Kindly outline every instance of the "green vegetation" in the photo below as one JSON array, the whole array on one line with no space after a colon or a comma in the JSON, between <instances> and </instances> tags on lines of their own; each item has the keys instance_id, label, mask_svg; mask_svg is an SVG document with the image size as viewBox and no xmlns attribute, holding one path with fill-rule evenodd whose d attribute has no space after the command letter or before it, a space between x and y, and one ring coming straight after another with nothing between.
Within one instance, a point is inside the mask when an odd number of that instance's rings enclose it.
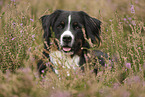
<instances>
[{"instance_id":1,"label":"green vegetation","mask_svg":"<svg viewBox=\"0 0 145 97\"><path fill-rule=\"evenodd\" d=\"M145 2L144 0L103 0L71 0L22 0L1 0L0 3L0 69L0 97L109 97L145 97L145 23L145 12L144 8ZM86 12L91 16L96 18L102 21L101 30L101 34L102 44L99 48L95 48L107 53L111 58L117 57L117 62L115 61L111 62L106 58L107 63L106 63L105 67L100 67L98 75L96 76L88 69L83 73L79 71L75 72L73 70L70 76L66 76L66 70L61 70L60 76L58 76L52 72L47 72L46 76L39 77L37 70L37 61L42 58L43 42L42 38L43 32L39 18L44 15L52 12L57 9L72 10L82 10ZM90 63L85 65L92 65ZM111 67L113 64L113 68Z\"/></svg>"}]
</instances>

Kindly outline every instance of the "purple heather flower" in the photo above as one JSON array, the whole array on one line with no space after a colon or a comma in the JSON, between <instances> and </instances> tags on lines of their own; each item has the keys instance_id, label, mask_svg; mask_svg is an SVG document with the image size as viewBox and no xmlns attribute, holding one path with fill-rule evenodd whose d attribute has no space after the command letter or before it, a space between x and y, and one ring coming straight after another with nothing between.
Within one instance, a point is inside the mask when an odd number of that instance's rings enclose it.
<instances>
[{"instance_id":1,"label":"purple heather flower","mask_svg":"<svg viewBox=\"0 0 145 97\"><path fill-rule=\"evenodd\" d=\"M131 20L133 18L129 17L128 20Z\"/></svg>"},{"instance_id":2,"label":"purple heather flower","mask_svg":"<svg viewBox=\"0 0 145 97\"><path fill-rule=\"evenodd\" d=\"M34 37L35 39L35 34L32 35L33 40L35 40Z\"/></svg>"},{"instance_id":3,"label":"purple heather flower","mask_svg":"<svg viewBox=\"0 0 145 97\"><path fill-rule=\"evenodd\" d=\"M135 13L134 6L135 5L131 5L131 13Z\"/></svg>"},{"instance_id":4,"label":"purple heather flower","mask_svg":"<svg viewBox=\"0 0 145 97\"><path fill-rule=\"evenodd\" d=\"M107 68L110 70L113 68L110 66Z\"/></svg>"},{"instance_id":5,"label":"purple heather flower","mask_svg":"<svg viewBox=\"0 0 145 97\"><path fill-rule=\"evenodd\" d=\"M13 2L15 2L15 0L10 0Z\"/></svg>"},{"instance_id":6,"label":"purple heather flower","mask_svg":"<svg viewBox=\"0 0 145 97\"><path fill-rule=\"evenodd\" d=\"M107 65L109 64L105 64L105 67L109 66Z\"/></svg>"},{"instance_id":7,"label":"purple heather flower","mask_svg":"<svg viewBox=\"0 0 145 97\"><path fill-rule=\"evenodd\" d=\"M31 19L29 20L33 22L35 20Z\"/></svg>"},{"instance_id":8,"label":"purple heather flower","mask_svg":"<svg viewBox=\"0 0 145 97\"><path fill-rule=\"evenodd\" d=\"M95 72L94 71L94 69L90 70L91 73Z\"/></svg>"},{"instance_id":9,"label":"purple heather flower","mask_svg":"<svg viewBox=\"0 0 145 97\"><path fill-rule=\"evenodd\" d=\"M40 71L43 73L44 73L44 70Z\"/></svg>"},{"instance_id":10,"label":"purple heather flower","mask_svg":"<svg viewBox=\"0 0 145 97\"><path fill-rule=\"evenodd\" d=\"M112 22L111 18L109 21Z\"/></svg>"},{"instance_id":11,"label":"purple heather flower","mask_svg":"<svg viewBox=\"0 0 145 97\"><path fill-rule=\"evenodd\" d=\"M23 23L19 24L22 26L23 26Z\"/></svg>"},{"instance_id":12,"label":"purple heather flower","mask_svg":"<svg viewBox=\"0 0 145 97\"><path fill-rule=\"evenodd\" d=\"M33 33L32 38L35 38L35 34L34 35Z\"/></svg>"},{"instance_id":13,"label":"purple heather flower","mask_svg":"<svg viewBox=\"0 0 145 97\"><path fill-rule=\"evenodd\" d=\"M126 21L128 19L125 18L122 20Z\"/></svg>"},{"instance_id":14,"label":"purple heather flower","mask_svg":"<svg viewBox=\"0 0 145 97\"><path fill-rule=\"evenodd\" d=\"M10 40L13 40L17 37L15 37Z\"/></svg>"},{"instance_id":15,"label":"purple heather flower","mask_svg":"<svg viewBox=\"0 0 145 97\"><path fill-rule=\"evenodd\" d=\"M140 71L143 71L141 70L143 69L139 68Z\"/></svg>"},{"instance_id":16,"label":"purple heather flower","mask_svg":"<svg viewBox=\"0 0 145 97\"><path fill-rule=\"evenodd\" d=\"M45 78L42 74L41 78L44 79L41 81L45 82L44 78Z\"/></svg>"},{"instance_id":17,"label":"purple heather flower","mask_svg":"<svg viewBox=\"0 0 145 97\"><path fill-rule=\"evenodd\" d=\"M35 47L35 50L37 50L37 47Z\"/></svg>"},{"instance_id":18,"label":"purple heather flower","mask_svg":"<svg viewBox=\"0 0 145 97\"><path fill-rule=\"evenodd\" d=\"M129 70L131 67L131 63L126 63L125 65Z\"/></svg>"},{"instance_id":19,"label":"purple heather flower","mask_svg":"<svg viewBox=\"0 0 145 97\"><path fill-rule=\"evenodd\" d=\"M30 51L31 51L31 47L27 50Z\"/></svg>"},{"instance_id":20,"label":"purple heather flower","mask_svg":"<svg viewBox=\"0 0 145 97\"><path fill-rule=\"evenodd\" d=\"M136 25L136 24L134 20L133 19L132 23L135 27Z\"/></svg>"},{"instance_id":21,"label":"purple heather flower","mask_svg":"<svg viewBox=\"0 0 145 97\"><path fill-rule=\"evenodd\" d=\"M48 67L50 63L48 61L46 64L47 68Z\"/></svg>"},{"instance_id":22,"label":"purple heather flower","mask_svg":"<svg viewBox=\"0 0 145 97\"><path fill-rule=\"evenodd\" d=\"M55 89L53 86L52 89Z\"/></svg>"},{"instance_id":23,"label":"purple heather flower","mask_svg":"<svg viewBox=\"0 0 145 97\"><path fill-rule=\"evenodd\" d=\"M24 30L20 30L21 35L23 31Z\"/></svg>"}]
</instances>

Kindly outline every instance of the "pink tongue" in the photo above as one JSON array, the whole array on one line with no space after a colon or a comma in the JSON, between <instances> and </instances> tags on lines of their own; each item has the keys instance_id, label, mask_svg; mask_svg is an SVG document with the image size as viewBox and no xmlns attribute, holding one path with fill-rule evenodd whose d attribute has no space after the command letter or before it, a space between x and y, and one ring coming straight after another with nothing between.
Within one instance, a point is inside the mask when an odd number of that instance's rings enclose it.
<instances>
[{"instance_id":1,"label":"pink tongue","mask_svg":"<svg viewBox=\"0 0 145 97\"><path fill-rule=\"evenodd\" d=\"M70 51L71 49L72 48L63 47L63 50L66 51Z\"/></svg>"}]
</instances>

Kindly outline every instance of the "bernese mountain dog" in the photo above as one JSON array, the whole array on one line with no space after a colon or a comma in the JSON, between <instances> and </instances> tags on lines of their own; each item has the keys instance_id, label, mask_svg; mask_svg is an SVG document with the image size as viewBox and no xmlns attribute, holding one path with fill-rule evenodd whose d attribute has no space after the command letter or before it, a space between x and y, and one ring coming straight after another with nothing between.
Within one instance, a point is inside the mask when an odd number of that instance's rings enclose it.
<instances>
[{"instance_id":1,"label":"bernese mountain dog","mask_svg":"<svg viewBox=\"0 0 145 97\"><path fill-rule=\"evenodd\" d=\"M105 60L104 60L103 56L107 57L107 55L102 52L98 50L92 50L90 54L89 48L90 49L95 44L100 44L100 32L101 26L100 28L101 22L101 21L92 17L91 17L86 13L82 11L71 11L57 10L52 13L53 14L47 15L45 15L41 17L42 25L44 32L43 39L44 37L44 50L43 52L44 58L48 58L50 62L49 61L49 65L41 60L38 63L38 69L41 75L43 69L50 68L57 74L59 73L57 69L60 65L64 68L74 69L75 70L80 67L81 67L82 70L84 70L84 68L83 64L87 62L91 57L96 56L93 58L97 59L102 66L105 64ZM94 69L95 73L97 70L95 67Z\"/></svg>"}]
</instances>

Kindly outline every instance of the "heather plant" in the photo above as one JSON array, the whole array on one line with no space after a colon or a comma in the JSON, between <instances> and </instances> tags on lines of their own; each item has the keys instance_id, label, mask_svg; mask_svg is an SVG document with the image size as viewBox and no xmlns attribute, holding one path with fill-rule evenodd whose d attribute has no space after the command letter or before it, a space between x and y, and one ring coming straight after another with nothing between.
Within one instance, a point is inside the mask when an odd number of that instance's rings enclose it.
<instances>
[{"instance_id":1,"label":"heather plant","mask_svg":"<svg viewBox=\"0 0 145 97\"><path fill-rule=\"evenodd\" d=\"M1 59L2 60L1 64L1 68L4 72L7 69L11 69L13 71L17 68L21 66L23 66L23 60L26 56L26 49L33 44L34 38L35 38L34 35L36 34L32 34L34 29L33 30L32 24L33 26L32 20L30 20L30 17L23 16L20 12L16 11L16 6L12 4L10 4L8 10L4 11L1 17L2 28L1 31L1 36L3 36L1 40ZM26 23L27 22L31 25L27 25ZM10 10L11 9L13 10ZM30 21L27 21L28 20Z\"/></svg>"},{"instance_id":2,"label":"heather plant","mask_svg":"<svg viewBox=\"0 0 145 97\"><path fill-rule=\"evenodd\" d=\"M145 27L144 22L145 14L143 14L145 10L143 9L145 2L144 0L139 0L129 1L123 0L119 1L115 0L94 0L90 1L86 0L82 1L72 0L74 1L62 0L48 0L50 1L42 0L12 0L8 1L2 0L0 2L0 69L0 97L42 97L109 97L107 96L116 97L144 97L145 95L145 31ZM95 47L92 49L100 50L108 54L109 58L105 59L106 63L104 67L100 66L93 58L91 63L84 64L85 68L85 72L82 72L79 70L76 71L60 68L60 74L58 75L52 72L48 72L41 76L37 73L37 64L38 60L42 58L43 44L43 40L42 38L43 32L39 18L45 14L49 14L56 9L73 10L82 10L95 17L102 21L101 30L101 47ZM92 68L88 68L95 63L98 68L98 74L96 75L92 72ZM48 59L43 60L49 65ZM69 75L66 73L69 71Z\"/></svg>"}]
</instances>

